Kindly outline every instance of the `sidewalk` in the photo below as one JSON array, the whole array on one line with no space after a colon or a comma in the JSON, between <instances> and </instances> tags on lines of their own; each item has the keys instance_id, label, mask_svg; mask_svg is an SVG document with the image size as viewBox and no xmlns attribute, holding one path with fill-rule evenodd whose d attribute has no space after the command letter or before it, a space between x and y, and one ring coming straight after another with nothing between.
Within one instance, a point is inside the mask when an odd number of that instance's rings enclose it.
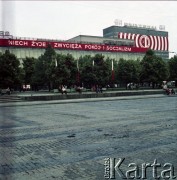
<instances>
[{"instance_id":1,"label":"sidewalk","mask_svg":"<svg viewBox=\"0 0 177 180\"><path fill-rule=\"evenodd\" d=\"M129 90L109 91L104 91L103 93L89 92L82 92L84 93L80 94L77 92L72 93L68 93L67 95L59 93L47 92L35 92L31 91L23 92L18 92L14 93L9 96L9 99L12 99L12 102L11 100L7 101L4 103L3 97L2 95L2 99L0 102L0 107L13 106L28 106L35 105L50 104L54 104L75 103L88 102L101 101L105 101L122 100L135 99L152 98L167 97L162 89L147 89L145 90ZM13 100L15 98L17 99ZM172 95L175 96L177 95Z\"/></svg>"},{"instance_id":2,"label":"sidewalk","mask_svg":"<svg viewBox=\"0 0 177 180\"><path fill-rule=\"evenodd\" d=\"M77 92L71 93L66 94L45 92L46 93L34 92L29 92L22 94L18 94L18 95L22 100L29 101L45 101L56 100L60 100L79 99L85 99L90 98L88 99L95 98L107 98L124 96L128 96L143 95L163 94L164 94L164 91L160 89L151 90L147 89L149 90L132 90L114 91L103 91L103 93L90 92L86 92L78 93Z\"/></svg>"},{"instance_id":3,"label":"sidewalk","mask_svg":"<svg viewBox=\"0 0 177 180\"><path fill-rule=\"evenodd\" d=\"M46 91L36 91L38 92L32 91L27 91L23 92L16 92L13 94L20 97L35 96L47 96L62 95L59 91L59 93L50 92ZM106 90L108 91L103 91L103 93L115 93L130 92L130 93L133 92L147 92L158 91L156 92L160 91L164 91L161 89L141 89L139 90L115 90L111 91L110 89L110 91ZM80 94L97 94L97 93L93 91L94 92L90 91L86 91L85 93L85 91ZM80 93L76 92L69 92L68 95L77 95ZM98 94L100 94L99 92Z\"/></svg>"},{"instance_id":4,"label":"sidewalk","mask_svg":"<svg viewBox=\"0 0 177 180\"><path fill-rule=\"evenodd\" d=\"M72 99L55 100L41 101L27 101L15 102L11 102L0 104L0 107L4 107L19 106L31 106L35 105L50 104L57 104L74 103L80 103L89 102L106 101L123 100L130 100L137 99L154 98L160 98L169 97L163 94L154 94L152 95L140 95L126 96L112 97L96 98L88 98Z\"/></svg>"}]
</instances>

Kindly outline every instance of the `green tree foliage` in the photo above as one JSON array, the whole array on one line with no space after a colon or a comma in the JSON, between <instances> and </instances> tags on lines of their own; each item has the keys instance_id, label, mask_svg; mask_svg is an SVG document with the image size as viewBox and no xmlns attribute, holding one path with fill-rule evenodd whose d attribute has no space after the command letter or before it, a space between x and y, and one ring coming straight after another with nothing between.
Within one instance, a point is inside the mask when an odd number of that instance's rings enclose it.
<instances>
[{"instance_id":1,"label":"green tree foliage","mask_svg":"<svg viewBox=\"0 0 177 180\"><path fill-rule=\"evenodd\" d=\"M88 56L81 57L79 60L81 76L81 79L85 87L90 87L93 85L100 85L104 86L108 84L110 80L111 74L111 65L109 68L110 62L109 64L108 60L104 60L104 56L100 54L96 54L94 57Z\"/></svg>"},{"instance_id":2,"label":"green tree foliage","mask_svg":"<svg viewBox=\"0 0 177 180\"><path fill-rule=\"evenodd\" d=\"M161 84L163 80L166 80L168 78L169 74L169 72L167 64L162 58L157 56L153 53L152 54L152 50L148 50L146 54L141 62L142 71L141 72L141 80L142 82L146 82L153 83L153 88L154 86L154 84L160 83Z\"/></svg>"},{"instance_id":3,"label":"green tree foliage","mask_svg":"<svg viewBox=\"0 0 177 180\"><path fill-rule=\"evenodd\" d=\"M6 87L12 88L16 88L21 82L21 78L20 80L22 70L21 70L20 66L20 62L19 61L15 55L9 52L11 51L7 50L6 49L5 53L0 55L0 84L1 88L8 88Z\"/></svg>"},{"instance_id":4,"label":"green tree foliage","mask_svg":"<svg viewBox=\"0 0 177 180\"><path fill-rule=\"evenodd\" d=\"M69 72L65 64L65 55L59 54L57 54L56 58L57 64L57 68L55 65L55 70L52 72L54 72L52 76L52 78L54 82L57 85L55 86L63 85L67 85L66 82L67 80L70 76Z\"/></svg>"},{"instance_id":5,"label":"green tree foliage","mask_svg":"<svg viewBox=\"0 0 177 180\"><path fill-rule=\"evenodd\" d=\"M175 86L177 86L177 56L175 56L168 61L168 62L170 74L169 79L171 81L176 81Z\"/></svg>"},{"instance_id":6,"label":"green tree foliage","mask_svg":"<svg viewBox=\"0 0 177 180\"><path fill-rule=\"evenodd\" d=\"M55 50L49 45L46 49L43 55L40 56L37 60L34 67L33 83L36 85L42 86L47 85L50 91L51 88L58 88L60 84L61 85L64 85L71 86L71 85L76 83L76 79L77 69L76 65L77 65L75 60L71 54L64 55L62 54L56 54Z\"/></svg>"},{"instance_id":7,"label":"green tree foliage","mask_svg":"<svg viewBox=\"0 0 177 180\"><path fill-rule=\"evenodd\" d=\"M110 71L111 67L109 65L108 61L106 61L104 60L104 56L99 54L97 54L93 57L94 63L95 61L94 65L93 70L95 77L95 82L96 84L104 86L108 84L110 80L111 74L111 69Z\"/></svg>"},{"instance_id":8,"label":"green tree foliage","mask_svg":"<svg viewBox=\"0 0 177 180\"><path fill-rule=\"evenodd\" d=\"M55 61L56 54L54 49L52 48L50 44L49 44L45 50L44 54L41 55L38 59L35 64L34 70L33 83L36 84L43 86L46 85L48 86L49 90L50 91L52 84L52 79L53 69L53 65Z\"/></svg>"},{"instance_id":9,"label":"green tree foliage","mask_svg":"<svg viewBox=\"0 0 177 180\"><path fill-rule=\"evenodd\" d=\"M126 84L132 82L137 83L139 82L141 69L139 60L135 61L136 60L128 60L120 59L118 63L117 78L121 84Z\"/></svg>"},{"instance_id":10,"label":"green tree foliage","mask_svg":"<svg viewBox=\"0 0 177 180\"><path fill-rule=\"evenodd\" d=\"M34 75L33 73L32 80L33 84L43 86L41 85L45 85L46 82L45 77L45 72L46 70L42 57L39 57L36 61L34 68Z\"/></svg>"},{"instance_id":11,"label":"green tree foliage","mask_svg":"<svg viewBox=\"0 0 177 180\"><path fill-rule=\"evenodd\" d=\"M116 61L115 60L108 57L107 57L105 61L106 61L108 73L107 75L109 79L107 83L108 84L112 86L114 86L114 85L117 81L116 76L117 78L117 68L118 66ZM112 69L112 60L113 62L113 72Z\"/></svg>"},{"instance_id":12,"label":"green tree foliage","mask_svg":"<svg viewBox=\"0 0 177 180\"><path fill-rule=\"evenodd\" d=\"M83 56L77 60L70 54L65 55L61 54L56 54L49 44L44 53L37 59L27 57L23 61L23 68L20 68L20 63L16 56L7 50L4 54L0 54L0 86L4 88L10 87L14 87L22 84L22 82L25 84L30 84L36 86L48 86L50 91L50 88L58 88L61 84L69 86L79 83L77 81L78 70L79 70L80 76L79 81L80 79L80 85L84 84L84 86L90 88L94 85L100 85L104 86L108 84L120 83L121 84L126 84L130 82L138 83L139 82L160 83L164 80L168 79L177 81L177 57L171 58L168 63L164 62L161 57L156 56L152 50L148 50L142 61L138 60L137 61L120 59L118 63L108 57L106 60L102 54L97 54L93 57L89 55ZM114 63L114 68L115 78L113 82L112 78L112 72L111 68L112 66L112 60ZM168 75L170 70L170 76Z\"/></svg>"},{"instance_id":13,"label":"green tree foliage","mask_svg":"<svg viewBox=\"0 0 177 180\"><path fill-rule=\"evenodd\" d=\"M80 57L78 61L79 70L80 74L80 82L84 84L85 87L90 88L91 88L91 87L94 83L95 80L95 76L93 72L93 58L89 55L85 55L87 56Z\"/></svg>"},{"instance_id":14,"label":"green tree foliage","mask_svg":"<svg viewBox=\"0 0 177 180\"><path fill-rule=\"evenodd\" d=\"M32 77L34 73L34 70L36 59L32 57L33 58L29 57L25 57L27 58L23 59L23 65L24 79L24 83L25 85L30 84L32 85L33 81L32 83Z\"/></svg>"},{"instance_id":15,"label":"green tree foliage","mask_svg":"<svg viewBox=\"0 0 177 180\"><path fill-rule=\"evenodd\" d=\"M74 84L76 84L77 78L77 63L73 56L71 54L67 54L65 57L65 64L66 68L69 73L69 76L67 80L66 78L66 83L69 87L70 86Z\"/></svg>"},{"instance_id":16,"label":"green tree foliage","mask_svg":"<svg viewBox=\"0 0 177 180\"><path fill-rule=\"evenodd\" d=\"M53 72L52 77L53 80L55 85L57 86L62 85L66 85L70 87L70 86L75 84L77 79L76 80L77 70L77 65L76 61L71 54L64 55L60 54L57 54L56 59L58 65L57 66Z\"/></svg>"},{"instance_id":17,"label":"green tree foliage","mask_svg":"<svg viewBox=\"0 0 177 180\"><path fill-rule=\"evenodd\" d=\"M146 51L146 56L150 57L148 56L154 56L155 54L156 53L152 50L150 49Z\"/></svg>"}]
</instances>

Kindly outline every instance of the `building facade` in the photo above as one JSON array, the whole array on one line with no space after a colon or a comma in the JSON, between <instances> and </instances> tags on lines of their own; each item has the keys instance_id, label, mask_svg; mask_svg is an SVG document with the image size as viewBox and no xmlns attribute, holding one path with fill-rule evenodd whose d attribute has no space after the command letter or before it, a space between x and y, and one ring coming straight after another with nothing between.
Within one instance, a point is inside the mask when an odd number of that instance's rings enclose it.
<instances>
[{"instance_id":1,"label":"building facade","mask_svg":"<svg viewBox=\"0 0 177 180\"><path fill-rule=\"evenodd\" d=\"M143 58L147 50L150 49L154 50L156 54L160 56L165 59L169 59L168 44L168 32L152 30L153 29L147 29L131 27L123 26L111 26L103 30L103 37L97 36L80 35L65 41L59 40L42 39L32 38L28 38L14 37L8 33L0 33L0 52L4 53L7 48L10 52L16 55L18 59L22 60L27 57L32 57L37 58L44 53L47 46L49 44L55 49L56 53L61 54L72 54L75 59L79 59L79 57L87 55L95 56L93 55L98 54L102 54L106 58L108 57L117 61L118 61L122 58L127 60L130 59L135 60Z\"/></svg>"},{"instance_id":2,"label":"building facade","mask_svg":"<svg viewBox=\"0 0 177 180\"><path fill-rule=\"evenodd\" d=\"M130 25L126 24L128 25L120 26L111 26L107 28L103 29L103 37L108 38L121 39L128 40L132 40L134 41L134 45L135 47L139 47L151 49L154 51L156 55L160 56L164 59L168 59L169 57L169 49L168 32L161 30L156 30L156 28L155 27L145 26L137 27L139 26Z\"/></svg>"}]
</instances>

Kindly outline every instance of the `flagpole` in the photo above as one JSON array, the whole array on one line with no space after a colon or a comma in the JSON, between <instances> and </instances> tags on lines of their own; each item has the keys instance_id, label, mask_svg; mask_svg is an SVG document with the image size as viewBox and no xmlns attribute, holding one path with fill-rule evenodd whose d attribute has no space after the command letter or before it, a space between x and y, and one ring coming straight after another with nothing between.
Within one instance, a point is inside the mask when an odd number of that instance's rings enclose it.
<instances>
[{"instance_id":1,"label":"flagpole","mask_svg":"<svg viewBox=\"0 0 177 180\"><path fill-rule=\"evenodd\" d=\"M79 72L79 64L78 61L80 60L77 60L77 69Z\"/></svg>"},{"instance_id":2,"label":"flagpole","mask_svg":"<svg viewBox=\"0 0 177 180\"><path fill-rule=\"evenodd\" d=\"M114 68L113 59L112 61L112 79L111 77L113 83L114 80Z\"/></svg>"},{"instance_id":3,"label":"flagpole","mask_svg":"<svg viewBox=\"0 0 177 180\"><path fill-rule=\"evenodd\" d=\"M113 70L113 59L112 61L112 72Z\"/></svg>"},{"instance_id":4,"label":"flagpole","mask_svg":"<svg viewBox=\"0 0 177 180\"><path fill-rule=\"evenodd\" d=\"M80 79L79 66L79 60L77 60L77 82L79 85Z\"/></svg>"},{"instance_id":5,"label":"flagpole","mask_svg":"<svg viewBox=\"0 0 177 180\"><path fill-rule=\"evenodd\" d=\"M56 57L55 60L55 65L57 68L58 65Z\"/></svg>"}]
</instances>

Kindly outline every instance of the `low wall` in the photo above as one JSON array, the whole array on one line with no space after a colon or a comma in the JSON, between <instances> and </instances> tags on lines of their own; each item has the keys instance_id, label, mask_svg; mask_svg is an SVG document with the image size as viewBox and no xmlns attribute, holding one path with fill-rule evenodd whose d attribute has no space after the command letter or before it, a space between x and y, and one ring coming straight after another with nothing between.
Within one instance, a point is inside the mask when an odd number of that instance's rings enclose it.
<instances>
[{"instance_id":1,"label":"low wall","mask_svg":"<svg viewBox=\"0 0 177 180\"><path fill-rule=\"evenodd\" d=\"M70 94L68 93L67 95L63 94L45 95L47 96L42 95L38 95L26 96L20 97L24 100L31 101L38 101L55 100L72 99L87 98L91 98L108 97L113 97L124 96L141 95L147 95L158 94L162 94L165 92L162 90L130 90L131 91L110 92L96 93L92 93L74 94Z\"/></svg>"}]
</instances>

